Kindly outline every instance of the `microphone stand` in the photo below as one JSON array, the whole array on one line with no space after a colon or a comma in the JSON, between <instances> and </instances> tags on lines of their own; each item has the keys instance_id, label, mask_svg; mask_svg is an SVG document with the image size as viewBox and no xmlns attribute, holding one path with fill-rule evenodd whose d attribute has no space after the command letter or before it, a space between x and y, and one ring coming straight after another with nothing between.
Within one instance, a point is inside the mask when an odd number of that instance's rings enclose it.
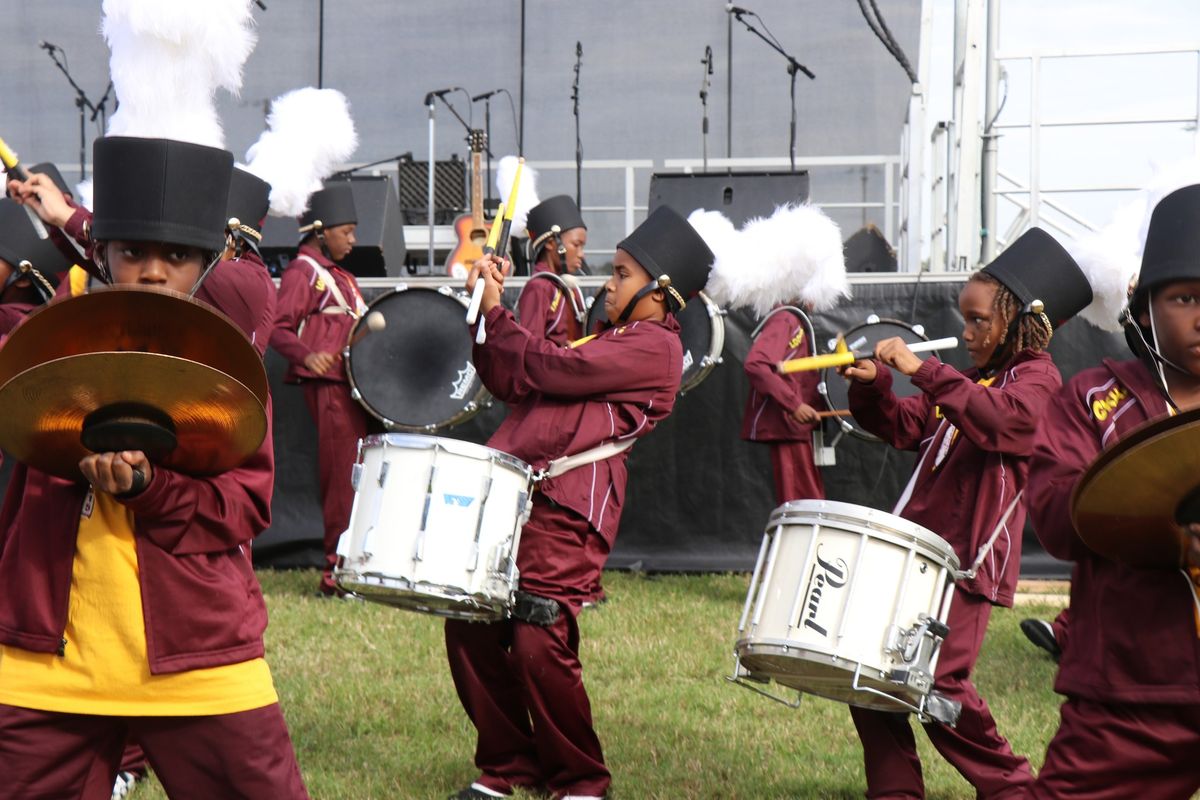
<instances>
[{"instance_id":1,"label":"microphone stand","mask_svg":"<svg viewBox=\"0 0 1200 800\"><path fill-rule=\"evenodd\" d=\"M574 79L571 98L573 105L573 113L575 120L575 132L576 182L576 204L582 212L581 187L582 161L583 155L580 130L580 115L579 111L580 89L579 81L581 68L582 50L581 42L577 41L576 46L576 62L574 68Z\"/></svg>"},{"instance_id":2,"label":"microphone stand","mask_svg":"<svg viewBox=\"0 0 1200 800\"><path fill-rule=\"evenodd\" d=\"M702 140L703 172L708 173L708 158L707 141L709 130L709 121L707 103L710 84L709 76L712 72L712 54L711 47L706 46L706 53L702 63L705 67L702 79L702 85L699 94L702 104Z\"/></svg>"},{"instance_id":3,"label":"microphone stand","mask_svg":"<svg viewBox=\"0 0 1200 800\"><path fill-rule=\"evenodd\" d=\"M435 197L435 110L436 106L433 93L425 97L428 112L429 130L428 174L427 188L428 240L428 266L431 275L434 269Z\"/></svg>"},{"instance_id":4,"label":"microphone stand","mask_svg":"<svg viewBox=\"0 0 1200 800\"><path fill-rule=\"evenodd\" d=\"M735 11L731 14L748 29L786 59L788 63L788 71L790 78L790 94L791 110L790 133L790 160L791 172L795 173L796 112L795 89L797 72L802 72L810 79L815 79L815 75L805 66L784 50L778 42L766 36L756 28L743 19L743 12Z\"/></svg>"},{"instance_id":5,"label":"microphone stand","mask_svg":"<svg viewBox=\"0 0 1200 800\"><path fill-rule=\"evenodd\" d=\"M402 154L359 165L354 167L333 173L329 178L334 179L347 178L360 171L384 164L390 163L394 161L399 162L412 159L412 152L410 151Z\"/></svg>"},{"instance_id":6,"label":"microphone stand","mask_svg":"<svg viewBox=\"0 0 1200 800\"><path fill-rule=\"evenodd\" d=\"M485 181L487 194L486 195L485 210L490 209L492 202L491 187L491 168L492 154L490 148L491 141L490 120L490 93L484 98L485 106L485 130L486 174Z\"/></svg>"},{"instance_id":7,"label":"microphone stand","mask_svg":"<svg viewBox=\"0 0 1200 800\"><path fill-rule=\"evenodd\" d=\"M57 53L62 52L60 47L51 45L46 48L47 53L57 67L64 75L76 93L75 104L79 113L80 151L80 180L86 180L86 111L92 111L93 121L98 111L97 107L91 102L82 88L78 85L69 72L65 64L65 52L63 61L59 59Z\"/></svg>"}]
</instances>

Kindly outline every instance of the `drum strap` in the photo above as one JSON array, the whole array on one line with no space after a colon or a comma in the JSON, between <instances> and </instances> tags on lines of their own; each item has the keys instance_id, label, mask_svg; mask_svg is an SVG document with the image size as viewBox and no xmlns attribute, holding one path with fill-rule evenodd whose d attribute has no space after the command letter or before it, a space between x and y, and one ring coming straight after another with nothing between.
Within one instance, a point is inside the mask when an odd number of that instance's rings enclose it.
<instances>
[{"instance_id":1,"label":"drum strap","mask_svg":"<svg viewBox=\"0 0 1200 800\"><path fill-rule=\"evenodd\" d=\"M535 480L542 480L548 478L554 478L578 467L606 459L623 452L631 447L636 439L629 438L622 440L607 442L580 453L555 459L548 462L547 467L535 476Z\"/></svg>"},{"instance_id":2,"label":"drum strap","mask_svg":"<svg viewBox=\"0 0 1200 800\"><path fill-rule=\"evenodd\" d=\"M587 309L582 300L582 295L574 276L566 275L560 275L550 272L538 272L531 276L529 281L539 278L550 280L567 296L576 319L581 325L586 322Z\"/></svg>"},{"instance_id":3,"label":"drum strap","mask_svg":"<svg viewBox=\"0 0 1200 800\"><path fill-rule=\"evenodd\" d=\"M353 309L346 301L333 275L315 260L308 256L300 254L298 258L307 262L312 268L320 280L328 286L335 301L343 312L357 319L367 309L360 296L355 295L356 304Z\"/></svg>"},{"instance_id":4,"label":"drum strap","mask_svg":"<svg viewBox=\"0 0 1200 800\"><path fill-rule=\"evenodd\" d=\"M962 578L973 579L1000 534L1007 524L1012 514L1016 508L1023 494L1023 490L1017 493L1004 512L988 540L981 546L976 557L969 570L961 574Z\"/></svg>"}]
</instances>

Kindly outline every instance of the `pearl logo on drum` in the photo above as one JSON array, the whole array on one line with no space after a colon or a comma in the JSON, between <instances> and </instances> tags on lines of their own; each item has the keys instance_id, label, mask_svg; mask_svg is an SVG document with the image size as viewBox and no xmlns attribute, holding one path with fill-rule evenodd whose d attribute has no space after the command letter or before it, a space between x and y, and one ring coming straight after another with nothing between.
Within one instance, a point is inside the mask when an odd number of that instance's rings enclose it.
<instances>
[{"instance_id":1,"label":"pearl logo on drum","mask_svg":"<svg viewBox=\"0 0 1200 800\"><path fill-rule=\"evenodd\" d=\"M830 562L823 559L821 555L821 548L817 547L816 561L809 581L806 602L803 614L803 627L813 630L822 636L828 638L828 630L817 622L820 607L824 594L830 590L842 588L847 584L848 566L845 560L839 557Z\"/></svg>"}]
</instances>

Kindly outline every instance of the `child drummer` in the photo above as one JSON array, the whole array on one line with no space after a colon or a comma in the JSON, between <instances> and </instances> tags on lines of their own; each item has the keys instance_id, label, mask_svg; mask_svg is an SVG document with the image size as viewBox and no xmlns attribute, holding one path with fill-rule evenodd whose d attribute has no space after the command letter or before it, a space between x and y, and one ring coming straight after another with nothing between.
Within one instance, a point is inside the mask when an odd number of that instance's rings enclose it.
<instances>
[{"instance_id":1,"label":"child drummer","mask_svg":"<svg viewBox=\"0 0 1200 800\"><path fill-rule=\"evenodd\" d=\"M1191 185L1167 195L1153 209L1137 284L1122 321L1135 360L1109 361L1075 375L1048 405L1030 463L1029 509L1038 537L1051 555L1075 562L1071 580L1070 635L1063 647L1055 689L1067 697L1061 708L1061 722L1029 797L1186 798L1200 790L1200 774L1195 757L1200 751L1200 617L1196 581L1200 574L1195 524L1184 569L1133 567L1102 557L1087 547L1071 521L1072 493L1091 461L1142 423L1200 405L1200 185Z\"/></svg>"},{"instance_id":2,"label":"child drummer","mask_svg":"<svg viewBox=\"0 0 1200 800\"><path fill-rule=\"evenodd\" d=\"M898 337L878 343L874 360L859 361L843 370L850 379L849 406L859 424L894 447L919 451L916 468L893 512L939 534L951 545L964 569L975 565L975 577L957 584L947 621L950 632L940 650L933 689L963 706L957 726L925 725L932 744L973 784L979 798L1017 797L1033 780L1028 760L1014 754L970 679L993 605L1012 606L1017 581L1024 510L1021 500L1035 432L1049 399L1061 385L1060 374L1045 349L1055 329L1092 301L1091 287L1077 265L1053 238L1036 227L1024 234L987 267L971 276L958 298L964 324L962 337L974 368L964 373L931 357L922 361ZM907 716L852 707L851 713L863 745L868 797L924 797L921 761ZM891 392L892 376L886 366L910 376L921 394L901 399Z\"/></svg>"},{"instance_id":3,"label":"child drummer","mask_svg":"<svg viewBox=\"0 0 1200 800\"><path fill-rule=\"evenodd\" d=\"M674 316L704 284L714 255L687 221L663 206L619 244L607 288L606 313L613 327L565 348L527 332L500 303L503 279L500 262L492 256L479 261L467 288L485 280L482 308L486 342L475 349L474 360L486 387L512 410L488 443L542 470L552 458L589 453L600 458L539 483L517 556L520 584L512 620L487 624L446 621L447 656L459 696L478 733L475 760L480 776L452 797L458 800L506 796L519 787L550 791L556 798L604 798L611 780L595 730L581 672L577 615L607 558L617 532L627 480L625 451L607 455L594 449L611 443L628 443L647 434L671 412L682 374L682 349Z\"/></svg>"}]
</instances>

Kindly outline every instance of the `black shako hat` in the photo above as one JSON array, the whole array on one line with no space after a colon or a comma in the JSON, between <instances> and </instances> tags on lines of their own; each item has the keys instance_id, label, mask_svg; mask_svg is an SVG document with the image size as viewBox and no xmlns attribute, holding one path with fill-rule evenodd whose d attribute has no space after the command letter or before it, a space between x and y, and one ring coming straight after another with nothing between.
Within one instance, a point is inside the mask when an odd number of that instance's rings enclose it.
<instances>
[{"instance_id":1,"label":"black shako hat","mask_svg":"<svg viewBox=\"0 0 1200 800\"><path fill-rule=\"evenodd\" d=\"M300 218L299 234L307 234L321 228L329 228L345 224L358 223L352 187L350 181L332 181L325 184L323 188L311 196L308 208Z\"/></svg>"},{"instance_id":2,"label":"black shako hat","mask_svg":"<svg viewBox=\"0 0 1200 800\"><path fill-rule=\"evenodd\" d=\"M4 198L0 200L0 258L7 262L13 269L19 271L21 262L26 261L53 285L57 283L56 274L71 268L71 264L58 250L51 240L39 238L25 208L12 199Z\"/></svg>"},{"instance_id":3,"label":"black shako hat","mask_svg":"<svg viewBox=\"0 0 1200 800\"><path fill-rule=\"evenodd\" d=\"M1165 283L1180 280L1200 280L1200 185L1191 185L1170 193L1155 206L1150 219L1137 286L1131 306L1137 306L1150 290Z\"/></svg>"},{"instance_id":4,"label":"black shako hat","mask_svg":"<svg viewBox=\"0 0 1200 800\"><path fill-rule=\"evenodd\" d=\"M631 233L617 245L635 259L666 291L669 309L678 311L705 286L715 257L704 240L690 223L668 206L659 206Z\"/></svg>"},{"instance_id":5,"label":"black shako hat","mask_svg":"<svg viewBox=\"0 0 1200 800\"><path fill-rule=\"evenodd\" d=\"M65 180L55 164L48 162L43 162L34 165L28 168L28 173L45 174L62 193L74 196L74 193Z\"/></svg>"},{"instance_id":6,"label":"black shako hat","mask_svg":"<svg viewBox=\"0 0 1200 800\"><path fill-rule=\"evenodd\" d=\"M242 168L235 167L232 172L226 211L226 216L231 219L237 218L244 233L246 227L251 230L250 235L257 240L261 238L261 225L269 210L270 184Z\"/></svg>"},{"instance_id":7,"label":"black shako hat","mask_svg":"<svg viewBox=\"0 0 1200 800\"><path fill-rule=\"evenodd\" d=\"M1045 314L1055 329L1063 324L1090 304L1093 298L1091 285L1074 259L1052 236L1041 229L1035 227L1028 230L982 270L1007 287L1018 299L1026 311ZM1043 308L1042 313L1034 306L1039 300Z\"/></svg>"},{"instance_id":8,"label":"black shako hat","mask_svg":"<svg viewBox=\"0 0 1200 800\"><path fill-rule=\"evenodd\" d=\"M174 140L127 137L101 137L94 144L94 218L92 224L93 239L100 241L122 240L158 242L196 247L209 252L221 251L225 247L226 208L233 165L232 153L220 149Z\"/></svg>"},{"instance_id":9,"label":"black shako hat","mask_svg":"<svg viewBox=\"0 0 1200 800\"><path fill-rule=\"evenodd\" d=\"M578 228L587 228L580 211L574 200L566 195L559 195L548 198L528 211L526 228L530 239L530 250L535 260L539 250L554 232L553 228L557 226L559 233Z\"/></svg>"}]
</instances>

